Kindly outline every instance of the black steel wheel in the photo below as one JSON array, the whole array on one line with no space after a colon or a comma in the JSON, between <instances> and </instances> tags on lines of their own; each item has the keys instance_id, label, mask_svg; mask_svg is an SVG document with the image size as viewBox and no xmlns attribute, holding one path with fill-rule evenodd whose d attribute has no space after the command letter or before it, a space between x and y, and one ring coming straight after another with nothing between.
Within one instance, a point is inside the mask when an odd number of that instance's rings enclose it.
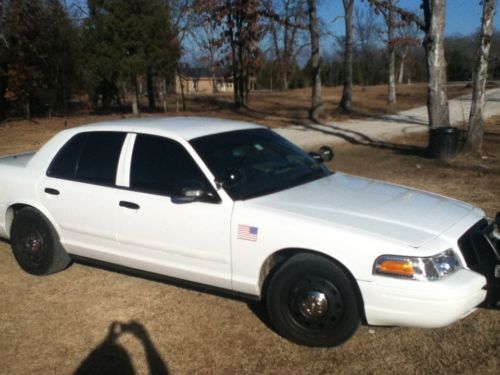
<instances>
[{"instance_id":1,"label":"black steel wheel","mask_svg":"<svg viewBox=\"0 0 500 375\"><path fill-rule=\"evenodd\" d=\"M48 220L37 210L30 207L22 209L16 213L11 229L10 238L13 253L18 263L22 269L31 274L38 275L45 275L57 272L66 268L70 264L71 259L61 245L57 234L55 230Z\"/></svg>"},{"instance_id":2,"label":"black steel wheel","mask_svg":"<svg viewBox=\"0 0 500 375\"><path fill-rule=\"evenodd\" d=\"M350 279L338 265L320 256L311 254L298 254L286 261L274 275L269 284L267 296L267 304L270 317L277 331L286 338L296 343L311 346L330 347L340 345L352 336L358 328L360 321L358 302Z\"/></svg>"}]
</instances>

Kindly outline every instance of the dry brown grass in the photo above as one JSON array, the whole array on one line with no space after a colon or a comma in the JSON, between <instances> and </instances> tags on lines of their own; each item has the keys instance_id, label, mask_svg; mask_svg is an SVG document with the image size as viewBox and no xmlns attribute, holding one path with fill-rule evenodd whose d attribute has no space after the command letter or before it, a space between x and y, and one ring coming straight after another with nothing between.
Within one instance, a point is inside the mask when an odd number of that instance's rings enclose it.
<instances>
[{"instance_id":1,"label":"dry brown grass","mask_svg":"<svg viewBox=\"0 0 500 375\"><path fill-rule=\"evenodd\" d=\"M282 127L291 125L308 123L308 111L310 103L310 88L282 91L256 91L251 93L249 106L244 108L235 108L232 103L232 94L222 93L214 95L186 95L186 111L177 111L176 97L169 97L166 113L160 112L153 113L145 112L140 116L199 116L220 117L255 122L272 127ZM398 103L392 107L387 105L387 86L383 85L363 87L353 86L353 114L345 115L337 113L336 109L342 93L340 87L330 88L323 88L323 100L325 107L325 119L342 121L352 118L363 118L398 112L403 110L426 105L426 85L421 83L409 85L401 85L397 86L398 96ZM131 116L130 114L114 113L103 115L89 114L89 110L85 109L66 117L38 118L33 121L24 121L18 119L0 122L0 155L15 149L12 143L19 144L24 149L32 149L46 141L51 135L67 126L72 126L110 119L117 119ZM471 89L464 86L453 86L448 87L448 93L450 98L470 93ZM24 142L11 142L11 136L24 137ZM10 130L14 128L23 127L23 132L14 133ZM142 97L142 104L146 106L146 100Z\"/></svg>"},{"instance_id":2,"label":"dry brown grass","mask_svg":"<svg viewBox=\"0 0 500 375\"><path fill-rule=\"evenodd\" d=\"M214 96L187 96L187 113L195 115L201 113L213 116L255 121L271 127L281 127L290 125L307 123L311 92L310 88L281 91L257 91L251 93L248 108L235 109L232 105L232 96L228 94L218 94ZM383 85L360 87L362 86L353 86L353 113L346 115L338 113L337 109L342 93L342 87L324 87L322 91L325 110L324 116L325 120L336 120L340 121L352 118L364 118L399 112L426 104L426 85L422 83L397 86L397 104L388 107L387 100L387 86ZM465 85L461 86L451 85L448 89L449 98L453 98L471 92Z\"/></svg>"},{"instance_id":3,"label":"dry brown grass","mask_svg":"<svg viewBox=\"0 0 500 375\"><path fill-rule=\"evenodd\" d=\"M74 264L66 271L47 277L32 277L19 269L7 243L0 242L0 374L58 374L73 373L81 365L95 373L111 369L124 371L131 366L137 373L160 372L163 365L173 374L254 373L296 374L311 373L337 374L370 373L446 374L451 373L496 374L500 366L500 311L481 310L446 328L431 329L361 327L356 335L342 347L330 349L312 349L291 344L269 329L265 311L258 305L82 265ZM478 204L492 214L499 209L500 187L500 117L491 121L484 141L488 159L460 158L450 163L440 162L397 150L403 145L425 145L425 136L419 135L397 140L393 149L347 145L336 148L337 156L331 165L334 169L427 189ZM0 153L36 147L52 133L61 128L61 124L45 125L11 123L0 127ZM139 331L121 333L115 338L106 340L111 323L136 321L144 328L151 342Z\"/></svg>"}]
</instances>

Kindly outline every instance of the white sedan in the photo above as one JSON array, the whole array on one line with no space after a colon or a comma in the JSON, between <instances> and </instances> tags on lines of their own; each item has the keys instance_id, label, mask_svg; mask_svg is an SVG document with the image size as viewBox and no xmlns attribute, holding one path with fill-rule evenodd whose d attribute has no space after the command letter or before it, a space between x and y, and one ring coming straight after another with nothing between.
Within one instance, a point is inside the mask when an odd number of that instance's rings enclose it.
<instances>
[{"instance_id":1,"label":"white sedan","mask_svg":"<svg viewBox=\"0 0 500 375\"><path fill-rule=\"evenodd\" d=\"M322 162L333 157L332 150L324 146L319 153L307 153L270 130L254 124L217 119L183 117L164 119L133 119L100 123L62 131L34 154L17 155L0 159L0 236L9 239L19 265L29 273L42 275L64 270L73 259L85 259L213 287L265 301L271 320L280 334L297 343L314 346L337 346L354 334L359 324L440 327L452 323L470 313L482 303L496 304L498 297L499 264L498 217L495 221L487 220L483 211L465 203L434 194L331 171Z\"/></svg>"}]
</instances>

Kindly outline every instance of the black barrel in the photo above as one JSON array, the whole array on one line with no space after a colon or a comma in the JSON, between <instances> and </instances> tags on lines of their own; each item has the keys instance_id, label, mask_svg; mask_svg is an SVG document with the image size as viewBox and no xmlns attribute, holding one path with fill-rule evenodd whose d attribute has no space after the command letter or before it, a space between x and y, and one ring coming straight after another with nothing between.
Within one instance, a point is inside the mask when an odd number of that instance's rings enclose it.
<instances>
[{"instance_id":1,"label":"black barrel","mask_svg":"<svg viewBox=\"0 0 500 375\"><path fill-rule=\"evenodd\" d=\"M440 127L436 128L430 128L430 146L431 156L436 159L443 160L448 160L454 158L458 153L459 148L459 144L460 130L454 127Z\"/></svg>"}]
</instances>

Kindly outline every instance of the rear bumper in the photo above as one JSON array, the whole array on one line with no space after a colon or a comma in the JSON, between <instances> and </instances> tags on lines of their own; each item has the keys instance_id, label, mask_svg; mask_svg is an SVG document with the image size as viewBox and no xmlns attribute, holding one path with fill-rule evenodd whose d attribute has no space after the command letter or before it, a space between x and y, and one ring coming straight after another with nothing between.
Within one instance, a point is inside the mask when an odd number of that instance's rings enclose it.
<instances>
[{"instance_id":1,"label":"rear bumper","mask_svg":"<svg viewBox=\"0 0 500 375\"><path fill-rule=\"evenodd\" d=\"M399 326L406 326L428 328L442 327L453 323L471 313L485 300L487 293L485 289L486 283L485 277L473 271L462 269L442 280L438 281L425 282L409 280L403 280L380 277L375 278L373 282L358 282L362 293L365 307L365 313L368 324L374 325Z\"/></svg>"}]
</instances>

